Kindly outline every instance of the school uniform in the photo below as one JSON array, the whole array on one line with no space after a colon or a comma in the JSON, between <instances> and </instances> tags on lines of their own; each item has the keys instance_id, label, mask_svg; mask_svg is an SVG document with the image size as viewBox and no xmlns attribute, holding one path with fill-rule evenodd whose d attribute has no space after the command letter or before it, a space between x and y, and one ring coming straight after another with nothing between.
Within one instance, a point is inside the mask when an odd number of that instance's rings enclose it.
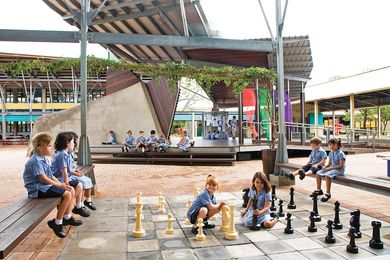
<instances>
[{"instance_id":1,"label":"school uniform","mask_svg":"<svg viewBox=\"0 0 390 260\"><path fill-rule=\"evenodd\" d=\"M168 150L170 146L167 144L166 143L166 139L164 138L159 138L157 141L157 148L161 150L159 151L166 151Z\"/></svg>"},{"instance_id":2,"label":"school uniform","mask_svg":"<svg viewBox=\"0 0 390 260\"><path fill-rule=\"evenodd\" d=\"M87 176L81 175L83 176L78 176L72 175L72 177L82 184L84 190L89 189L91 189L93 186L92 179ZM68 174L71 175L71 171L74 171L76 168L73 155L72 152L69 152L69 160L67 170L68 170Z\"/></svg>"},{"instance_id":3,"label":"school uniform","mask_svg":"<svg viewBox=\"0 0 390 260\"><path fill-rule=\"evenodd\" d=\"M26 162L25 167L23 174L24 183L28 193L28 197L31 198L59 197L61 197L65 191L65 188L59 187L49 184L45 184L40 181L39 176L44 173L50 180L52 177L52 173L50 168L50 164L49 160L45 157L40 156L38 153L34 153L28 161Z\"/></svg>"},{"instance_id":4,"label":"school uniform","mask_svg":"<svg viewBox=\"0 0 390 260\"><path fill-rule=\"evenodd\" d=\"M70 155L66 150L62 150L56 152L52 159L51 168L51 170L54 176L62 183L64 183L64 180L62 174L62 170L63 168L67 168L68 181L69 185L75 188L78 184L79 183L75 176L71 175L70 172L71 163L70 162Z\"/></svg>"},{"instance_id":5,"label":"school uniform","mask_svg":"<svg viewBox=\"0 0 390 260\"><path fill-rule=\"evenodd\" d=\"M331 162L331 167L335 167L341 164L341 160L344 160L345 162L346 158L345 153L340 149L338 149L338 150L334 152L332 150L329 154L329 159ZM322 176L329 176L327 177L333 178L339 175L343 176L345 171L345 164L344 162L344 167L341 169L335 169L328 171L324 171L322 170L316 173Z\"/></svg>"},{"instance_id":6,"label":"school uniform","mask_svg":"<svg viewBox=\"0 0 390 260\"><path fill-rule=\"evenodd\" d=\"M197 217L201 208L204 207L207 209L207 214L206 216L208 216L208 211L209 211L207 207L209 204L217 204L216 197L213 195L211 198L207 189L204 189L193 202L189 209L187 213L188 218L192 224L195 224L196 222ZM203 220L207 222L207 217Z\"/></svg>"},{"instance_id":7,"label":"school uniform","mask_svg":"<svg viewBox=\"0 0 390 260\"><path fill-rule=\"evenodd\" d=\"M147 140L145 137L139 137L136 139L137 147L146 147L145 144Z\"/></svg>"},{"instance_id":8,"label":"school uniform","mask_svg":"<svg viewBox=\"0 0 390 260\"><path fill-rule=\"evenodd\" d=\"M131 135L127 135L125 139L125 145L130 148L134 146L135 138Z\"/></svg>"},{"instance_id":9,"label":"school uniform","mask_svg":"<svg viewBox=\"0 0 390 260\"><path fill-rule=\"evenodd\" d=\"M235 133L236 133L237 127L237 120L233 119L235 120L232 120L231 127L232 132Z\"/></svg>"},{"instance_id":10,"label":"school uniform","mask_svg":"<svg viewBox=\"0 0 390 260\"><path fill-rule=\"evenodd\" d=\"M190 146L190 139L187 135L185 138L184 136L184 140L182 144L178 144L178 148L183 151L187 151L187 150Z\"/></svg>"},{"instance_id":11,"label":"school uniform","mask_svg":"<svg viewBox=\"0 0 390 260\"><path fill-rule=\"evenodd\" d=\"M116 139L115 135L111 134L109 134L107 138L107 141L106 142L102 142L102 144L116 144Z\"/></svg>"},{"instance_id":12,"label":"school uniform","mask_svg":"<svg viewBox=\"0 0 390 260\"><path fill-rule=\"evenodd\" d=\"M257 201L256 209L261 210L265 207L266 201L271 201L271 193L264 190L256 194L256 189L251 188L248 194L249 198L253 200L254 200L256 197ZM253 225L253 207L252 207L248 209L247 213L243 216L241 220L245 226L249 227ZM272 218L270 215L270 210L268 210L259 216L257 216L258 221L257 222L258 225L262 225L266 220L271 220Z\"/></svg>"},{"instance_id":13,"label":"school uniform","mask_svg":"<svg viewBox=\"0 0 390 260\"><path fill-rule=\"evenodd\" d=\"M327 157L326 152L321 146L320 148L316 150L312 150L310 155L309 158L311 160L310 163L307 164L301 167L306 172L310 170L315 174L320 170L321 170L325 163L322 164L317 167L312 166L320 162Z\"/></svg>"}]
</instances>

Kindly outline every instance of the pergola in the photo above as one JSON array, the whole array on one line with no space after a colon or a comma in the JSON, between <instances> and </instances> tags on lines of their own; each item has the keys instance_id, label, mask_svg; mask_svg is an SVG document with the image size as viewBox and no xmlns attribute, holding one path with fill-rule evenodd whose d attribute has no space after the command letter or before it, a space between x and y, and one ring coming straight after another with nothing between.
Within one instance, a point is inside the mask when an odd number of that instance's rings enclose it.
<instances>
[{"instance_id":1,"label":"pergola","mask_svg":"<svg viewBox=\"0 0 390 260\"><path fill-rule=\"evenodd\" d=\"M82 165L91 165L88 140L86 133L86 108L87 104L86 55L87 42L100 44L109 49L120 58L136 62L158 62L175 61L192 62L186 53L187 50L196 48L247 51L259 53L272 53L277 55L268 57L270 68L277 67L279 107L284 107L285 77L284 71L290 67L284 67L284 47L282 35L284 21L288 0L286 0L284 10L281 5L281 0L275 0L276 12L276 37L272 35L269 23L260 0L259 3L263 11L263 16L270 32L270 38L257 40L237 40L214 38L216 35L210 29L200 4L198 0L162 0L158 1L122 0L115 1L103 0L44 0L51 8L62 16L65 21L78 27L79 31L58 31L0 30L0 41L54 42L80 43L81 53L81 135L78 162ZM278 109L279 129L278 137L277 162L284 163L288 162L286 143L284 109ZM301 94L305 82L308 80L308 74L300 75L290 75L290 80L299 82L298 86ZM306 70L311 71L311 57L309 60L297 50L293 61L308 63ZM300 40L290 43L298 45ZM290 90L294 89L294 85L290 85Z\"/></svg>"}]
</instances>

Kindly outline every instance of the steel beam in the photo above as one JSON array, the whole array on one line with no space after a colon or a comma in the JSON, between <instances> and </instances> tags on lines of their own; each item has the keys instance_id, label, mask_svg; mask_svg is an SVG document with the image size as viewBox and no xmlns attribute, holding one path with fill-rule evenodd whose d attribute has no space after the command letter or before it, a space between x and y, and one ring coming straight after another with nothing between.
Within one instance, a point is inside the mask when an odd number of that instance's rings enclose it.
<instances>
[{"instance_id":1,"label":"steel beam","mask_svg":"<svg viewBox=\"0 0 390 260\"><path fill-rule=\"evenodd\" d=\"M79 43L79 32L73 31L54 31L32 30L20 30L0 29L0 41L9 41L32 42L49 42L72 43Z\"/></svg>"}]
</instances>

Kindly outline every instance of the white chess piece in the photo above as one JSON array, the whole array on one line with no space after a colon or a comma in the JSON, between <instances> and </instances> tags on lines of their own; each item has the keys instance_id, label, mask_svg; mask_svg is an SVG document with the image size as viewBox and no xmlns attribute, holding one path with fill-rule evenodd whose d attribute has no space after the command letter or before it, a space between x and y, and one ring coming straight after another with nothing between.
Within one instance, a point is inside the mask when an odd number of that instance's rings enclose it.
<instances>
[{"instance_id":1,"label":"white chess piece","mask_svg":"<svg viewBox=\"0 0 390 260\"><path fill-rule=\"evenodd\" d=\"M170 212L168 215L168 222L167 227L165 231L166 234L170 235L174 234L173 223L173 219L172 221L173 216Z\"/></svg>"},{"instance_id":2,"label":"white chess piece","mask_svg":"<svg viewBox=\"0 0 390 260\"><path fill-rule=\"evenodd\" d=\"M230 218L229 219L229 227L228 231L225 234L225 239L230 240L237 240L238 238L238 234L235 229L234 220L234 212L235 206L234 204L230 204L229 207Z\"/></svg>"},{"instance_id":3,"label":"white chess piece","mask_svg":"<svg viewBox=\"0 0 390 260\"><path fill-rule=\"evenodd\" d=\"M203 232L203 228L204 224L203 223L203 219L199 218L197 222L198 232L198 234L196 236L196 240L198 241L202 241L206 240L206 236L205 235Z\"/></svg>"},{"instance_id":4,"label":"white chess piece","mask_svg":"<svg viewBox=\"0 0 390 260\"><path fill-rule=\"evenodd\" d=\"M140 238L145 236L145 231L142 227L142 220L141 216L142 212L142 207L143 207L142 203L138 203L138 200L136 203L136 225L132 235L136 238Z\"/></svg>"},{"instance_id":5,"label":"white chess piece","mask_svg":"<svg viewBox=\"0 0 390 260\"><path fill-rule=\"evenodd\" d=\"M192 201L193 200L189 199L186 204L187 209L186 213L186 217L184 221L184 223L189 225L191 224L190 221L187 216L187 213L192 203Z\"/></svg>"},{"instance_id":6,"label":"white chess piece","mask_svg":"<svg viewBox=\"0 0 390 260\"><path fill-rule=\"evenodd\" d=\"M226 205L225 204L222 208L222 222L220 230L222 232L227 232L229 229L229 221L230 223L229 216L229 212L230 210L228 206Z\"/></svg>"},{"instance_id":7,"label":"white chess piece","mask_svg":"<svg viewBox=\"0 0 390 260\"><path fill-rule=\"evenodd\" d=\"M164 204L165 200L163 196L160 196L159 207L160 214L161 213L166 213L166 208L165 210Z\"/></svg>"}]
</instances>

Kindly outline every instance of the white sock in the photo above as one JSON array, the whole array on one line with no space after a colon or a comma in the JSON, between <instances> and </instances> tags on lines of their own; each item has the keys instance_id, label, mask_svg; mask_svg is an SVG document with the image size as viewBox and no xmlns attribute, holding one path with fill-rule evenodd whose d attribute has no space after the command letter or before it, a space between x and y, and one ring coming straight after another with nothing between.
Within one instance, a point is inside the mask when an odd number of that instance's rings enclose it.
<instances>
[{"instance_id":1,"label":"white sock","mask_svg":"<svg viewBox=\"0 0 390 260\"><path fill-rule=\"evenodd\" d=\"M65 214L64 217L64 219L69 220L72 216L72 214ZM61 221L62 221L62 220L61 219Z\"/></svg>"},{"instance_id":2,"label":"white sock","mask_svg":"<svg viewBox=\"0 0 390 260\"><path fill-rule=\"evenodd\" d=\"M85 207L83 200L81 203L82 207Z\"/></svg>"},{"instance_id":3,"label":"white sock","mask_svg":"<svg viewBox=\"0 0 390 260\"><path fill-rule=\"evenodd\" d=\"M76 204L76 208L81 208L82 207L82 203L81 202L77 202Z\"/></svg>"},{"instance_id":4,"label":"white sock","mask_svg":"<svg viewBox=\"0 0 390 260\"><path fill-rule=\"evenodd\" d=\"M86 200L88 202L92 202L92 198L91 197L87 197Z\"/></svg>"},{"instance_id":5,"label":"white sock","mask_svg":"<svg viewBox=\"0 0 390 260\"><path fill-rule=\"evenodd\" d=\"M55 224L58 225L62 225L63 223L62 219L55 219Z\"/></svg>"}]
</instances>

